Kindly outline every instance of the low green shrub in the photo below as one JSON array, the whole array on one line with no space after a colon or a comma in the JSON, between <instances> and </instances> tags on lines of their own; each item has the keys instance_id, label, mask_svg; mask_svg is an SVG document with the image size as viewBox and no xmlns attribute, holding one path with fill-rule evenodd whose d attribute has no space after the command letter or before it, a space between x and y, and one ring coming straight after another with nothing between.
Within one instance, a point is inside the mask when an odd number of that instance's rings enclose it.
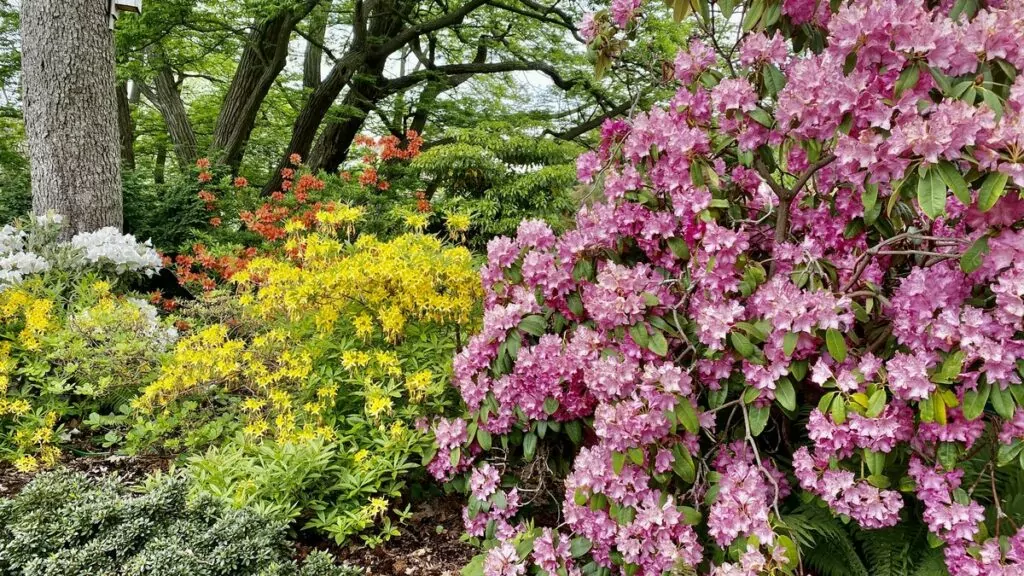
<instances>
[{"instance_id":1,"label":"low green shrub","mask_svg":"<svg viewBox=\"0 0 1024 576\"><path fill-rule=\"evenodd\" d=\"M0 501L0 573L12 576L355 576L361 572L355 568L335 566L332 557L324 552L312 552L301 565L292 559L284 524L272 521L250 508L230 509L208 494L188 499L188 481L179 476L157 476L137 494L113 477L97 480L76 472L59 470L40 474L14 499Z\"/></svg>"}]
</instances>

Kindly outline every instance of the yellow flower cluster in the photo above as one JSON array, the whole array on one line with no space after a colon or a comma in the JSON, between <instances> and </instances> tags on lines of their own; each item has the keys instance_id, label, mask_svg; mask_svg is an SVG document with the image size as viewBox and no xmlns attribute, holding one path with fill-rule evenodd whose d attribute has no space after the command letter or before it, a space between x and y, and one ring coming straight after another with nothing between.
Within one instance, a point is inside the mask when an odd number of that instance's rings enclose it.
<instances>
[{"instance_id":1,"label":"yellow flower cluster","mask_svg":"<svg viewBox=\"0 0 1024 576\"><path fill-rule=\"evenodd\" d=\"M48 299L35 297L26 290L16 289L0 293L0 323L7 325L21 323L22 328L17 338L19 347L29 351L39 351L42 345L40 338L55 326L52 313L54 305L53 301Z\"/></svg>"},{"instance_id":2,"label":"yellow flower cluster","mask_svg":"<svg viewBox=\"0 0 1024 576\"><path fill-rule=\"evenodd\" d=\"M257 318L271 320L284 317L295 323L312 319L322 334L331 332L340 318L348 318L360 338L369 339L377 327L392 344L401 339L409 321L465 324L469 322L475 304L482 295L479 279L471 264L471 254L466 248L446 247L435 237L418 234L407 234L387 243L370 236L363 236L350 247L326 235L315 233L302 238L303 251L295 262L267 257L254 259L245 273L236 275L235 279L243 289L253 289L242 298L243 309Z\"/></svg>"}]
</instances>

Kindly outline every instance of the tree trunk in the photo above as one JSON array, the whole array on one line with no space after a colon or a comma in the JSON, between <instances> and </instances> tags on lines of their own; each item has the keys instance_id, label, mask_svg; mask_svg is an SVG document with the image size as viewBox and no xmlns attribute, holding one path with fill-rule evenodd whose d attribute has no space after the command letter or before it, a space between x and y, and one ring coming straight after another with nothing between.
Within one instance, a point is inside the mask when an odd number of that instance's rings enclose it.
<instances>
[{"instance_id":1,"label":"tree trunk","mask_svg":"<svg viewBox=\"0 0 1024 576\"><path fill-rule=\"evenodd\" d=\"M53 211L66 216L68 234L108 226L122 227L123 219L113 33L108 28L108 1L22 0L21 28L23 107L31 169L34 212Z\"/></svg>"},{"instance_id":2,"label":"tree trunk","mask_svg":"<svg viewBox=\"0 0 1024 576\"><path fill-rule=\"evenodd\" d=\"M151 90L147 87L143 87L148 99L157 107L166 126L172 142L179 167L185 171L198 160L198 141L181 98L173 73L170 68L163 66L157 73L154 79L155 89Z\"/></svg>"},{"instance_id":3,"label":"tree trunk","mask_svg":"<svg viewBox=\"0 0 1024 576\"><path fill-rule=\"evenodd\" d=\"M165 176L167 156L167 146L165 141L161 140L157 145L154 168L154 182L157 184L165 184Z\"/></svg>"},{"instance_id":4,"label":"tree trunk","mask_svg":"<svg viewBox=\"0 0 1024 576\"><path fill-rule=\"evenodd\" d=\"M323 129L313 148L309 158L308 164L313 171L337 172L342 163L346 160L349 149L365 122L367 116L372 109L373 104L370 100L362 95L353 87L343 100L343 106L346 110L357 109L362 114L355 114L343 120L331 120Z\"/></svg>"},{"instance_id":5,"label":"tree trunk","mask_svg":"<svg viewBox=\"0 0 1024 576\"><path fill-rule=\"evenodd\" d=\"M319 2L308 0L297 7L283 10L273 17L257 24L249 35L235 74L229 87L216 122L211 147L217 160L237 170L242 161L244 150L255 124L259 110L274 82L285 66L288 53L289 40L295 27Z\"/></svg>"},{"instance_id":6,"label":"tree trunk","mask_svg":"<svg viewBox=\"0 0 1024 576\"><path fill-rule=\"evenodd\" d=\"M303 76L303 88L309 90L313 90L319 86L322 80L322 74L323 44L325 40L328 21L328 13L327 6L320 6L313 11L310 18L307 42L304 59Z\"/></svg>"},{"instance_id":7,"label":"tree trunk","mask_svg":"<svg viewBox=\"0 0 1024 576\"><path fill-rule=\"evenodd\" d=\"M129 96L126 82L121 82L117 86L118 124L120 139L122 163L125 169L130 171L134 171L136 167L134 149L135 129L131 113Z\"/></svg>"}]
</instances>

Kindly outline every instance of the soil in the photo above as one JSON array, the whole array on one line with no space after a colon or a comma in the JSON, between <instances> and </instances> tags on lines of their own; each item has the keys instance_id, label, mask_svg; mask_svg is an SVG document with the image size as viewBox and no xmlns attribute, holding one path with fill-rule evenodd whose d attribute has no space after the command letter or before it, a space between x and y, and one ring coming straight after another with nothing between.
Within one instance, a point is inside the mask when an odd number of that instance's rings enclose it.
<instances>
[{"instance_id":1,"label":"soil","mask_svg":"<svg viewBox=\"0 0 1024 576\"><path fill-rule=\"evenodd\" d=\"M359 542L343 547L339 547L323 542L308 542L299 544L299 555L304 556L312 548L328 549L344 562L365 569L368 576L458 576L461 569L479 552L476 548L460 540L463 529L461 513L463 505L457 496L439 498L415 505L413 515L405 525L400 527L402 534L372 549L366 547Z\"/></svg>"},{"instance_id":2,"label":"soil","mask_svg":"<svg viewBox=\"0 0 1024 576\"><path fill-rule=\"evenodd\" d=\"M116 455L96 455L94 456L73 456L59 464L71 470L79 471L91 477L101 477L112 473L117 474L127 485L138 484L149 474L158 470L167 471L170 459L158 456L142 456L132 457ZM6 462L0 462L0 498L15 496L36 474L21 472Z\"/></svg>"}]
</instances>

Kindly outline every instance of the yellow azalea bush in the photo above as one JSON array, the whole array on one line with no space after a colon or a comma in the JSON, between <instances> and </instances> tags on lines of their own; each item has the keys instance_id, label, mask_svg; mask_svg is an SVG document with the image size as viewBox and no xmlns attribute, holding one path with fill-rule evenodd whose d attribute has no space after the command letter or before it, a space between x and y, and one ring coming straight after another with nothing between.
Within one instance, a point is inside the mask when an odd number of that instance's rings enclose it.
<instances>
[{"instance_id":1,"label":"yellow azalea bush","mask_svg":"<svg viewBox=\"0 0 1024 576\"><path fill-rule=\"evenodd\" d=\"M371 541L395 534L390 520L401 515L399 503L407 479L431 444L425 423L454 403L445 385L451 374L451 358L460 340L477 323L482 290L471 252L462 247L447 245L434 236L414 232L386 241L370 235L355 235L360 209L344 207L317 213L312 220L287 222L279 249L257 255L230 280L238 305L238 317L192 329L167 355L158 374L133 402L140 421L169 420L187 402L232 414L236 428L224 429L229 438L187 461L198 488L211 491L237 506L254 506L289 519L306 518L306 527L322 530L340 542L357 533ZM373 525L380 529L364 534Z\"/></svg>"},{"instance_id":2,"label":"yellow azalea bush","mask_svg":"<svg viewBox=\"0 0 1024 576\"><path fill-rule=\"evenodd\" d=\"M0 457L25 473L52 466L61 456L59 444L63 421L70 417L81 417L95 410L110 409L134 394L138 385L155 375L162 350L173 342L177 335L147 302L113 292L110 282L88 275L69 290L58 290L37 278L0 292Z\"/></svg>"}]
</instances>

